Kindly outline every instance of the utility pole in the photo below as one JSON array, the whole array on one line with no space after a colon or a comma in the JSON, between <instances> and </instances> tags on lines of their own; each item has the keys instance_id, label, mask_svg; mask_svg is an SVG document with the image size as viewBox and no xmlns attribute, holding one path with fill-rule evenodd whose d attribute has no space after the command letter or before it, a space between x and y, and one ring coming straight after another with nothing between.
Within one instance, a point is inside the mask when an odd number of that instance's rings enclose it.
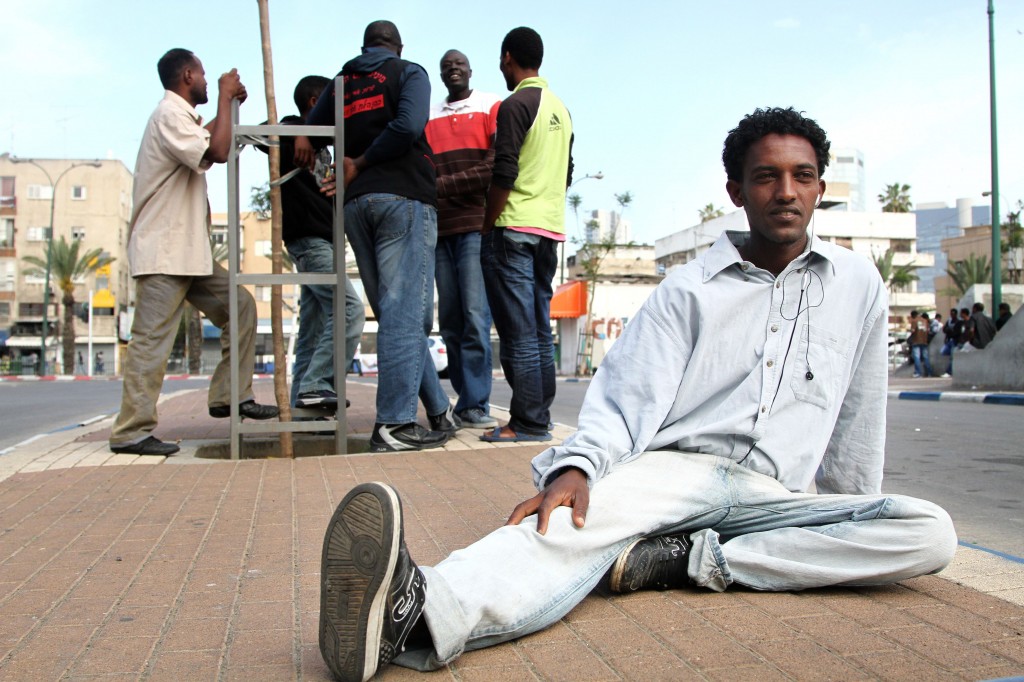
<instances>
[{"instance_id":1,"label":"utility pole","mask_svg":"<svg viewBox=\"0 0 1024 682\"><path fill-rule=\"evenodd\" d=\"M991 315L996 316L1001 302L1001 243L998 160L996 93L995 67L994 20L994 0L989 0L988 8L990 86L991 173L992 178L991 229L992 261L992 306Z\"/></svg>"}]
</instances>

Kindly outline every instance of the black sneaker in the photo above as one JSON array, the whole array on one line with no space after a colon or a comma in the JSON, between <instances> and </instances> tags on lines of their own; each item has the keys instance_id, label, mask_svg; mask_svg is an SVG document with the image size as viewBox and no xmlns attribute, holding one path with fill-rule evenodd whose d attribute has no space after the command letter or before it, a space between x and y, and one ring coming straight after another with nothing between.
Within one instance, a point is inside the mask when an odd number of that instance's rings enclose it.
<instances>
[{"instance_id":1,"label":"black sneaker","mask_svg":"<svg viewBox=\"0 0 1024 682\"><path fill-rule=\"evenodd\" d=\"M371 452L415 451L440 447L446 443L449 437L449 432L428 430L417 423L414 422L400 425L375 424L370 441Z\"/></svg>"},{"instance_id":2,"label":"black sneaker","mask_svg":"<svg viewBox=\"0 0 1024 682\"><path fill-rule=\"evenodd\" d=\"M239 413L241 417L246 417L251 419L260 420L272 419L280 415L277 407L272 405L264 405L256 403L255 400L248 400L239 404ZM218 406L209 406L209 412L210 416L216 418L228 418L231 414L230 405L222 405Z\"/></svg>"},{"instance_id":3,"label":"black sneaker","mask_svg":"<svg viewBox=\"0 0 1024 682\"><path fill-rule=\"evenodd\" d=\"M299 394L296 399L296 407L307 408L332 408L336 409L338 402L337 395L334 391L328 390L319 390L304 392Z\"/></svg>"},{"instance_id":4,"label":"black sneaker","mask_svg":"<svg viewBox=\"0 0 1024 682\"><path fill-rule=\"evenodd\" d=\"M445 412L434 416L428 416L431 430L436 431L442 431L451 434L462 428L463 424L459 416L455 414L453 407L449 405Z\"/></svg>"},{"instance_id":5,"label":"black sneaker","mask_svg":"<svg viewBox=\"0 0 1024 682\"><path fill-rule=\"evenodd\" d=\"M339 504L328 525L322 550L319 640L321 654L335 678L343 682L364 682L404 650L405 641L421 615L425 599L425 578L411 559L404 541L401 503L395 490L381 483L366 483L353 488Z\"/></svg>"},{"instance_id":6,"label":"black sneaker","mask_svg":"<svg viewBox=\"0 0 1024 682\"><path fill-rule=\"evenodd\" d=\"M687 568L691 544L684 536L660 536L639 539L625 548L611 568L609 586L612 592L627 593L643 589L667 590L686 586L689 582Z\"/></svg>"},{"instance_id":7,"label":"black sneaker","mask_svg":"<svg viewBox=\"0 0 1024 682\"><path fill-rule=\"evenodd\" d=\"M139 442L123 445L110 445L110 450L116 454L133 454L143 456L168 456L172 455L180 450L178 445L170 443L166 443L152 436L150 436Z\"/></svg>"}]
</instances>

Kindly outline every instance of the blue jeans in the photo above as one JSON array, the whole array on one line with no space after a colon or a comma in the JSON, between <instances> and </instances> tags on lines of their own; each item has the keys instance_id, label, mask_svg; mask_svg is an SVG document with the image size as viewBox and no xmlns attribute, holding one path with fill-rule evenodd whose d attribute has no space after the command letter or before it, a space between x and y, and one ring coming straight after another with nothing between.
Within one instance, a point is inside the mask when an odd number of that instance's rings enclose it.
<instances>
[{"instance_id":1,"label":"blue jeans","mask_svg":"<svg viewBox=\"0 0 1024 682\"><path fill-rule=\"evenodd\" d=\"M292 378L291 404L295 405L299 393L322 390L334 390L333 306L334 302L334 287L327 285L302 285L299 304L299 318ZM303 237L285 245L299 273L334 273L334 252L332 243L318 237ZM344 275L346 296L345 303L345 367L350 366L360 340L365 320L362 301L348 277Z\"/></svg>"},{"instance_id":2,"label":"blue jeans","mask_svg":"<svg viewBox=\"0 0 1024 682\"><path fill-rule=\"evenodd\" d=\"M481 261L490 309L500 339L499 354L505 377L512 389L509 425L515 432L534 435L547 433L550 419L550 407L555 395L555 373L553 339L550 327L550 303L552 296L552 282L558 262L556 241L541 237L536 245L507 238L505 228L496 228L482 238Z\"/></svg>"},{"instance_id":3,"label":"blue jeans","mask_svg":"<svg viewBox=\"0 0 1024 682\"><path fill-rule=\"evenodd\" d=\"M492 354L490 340L491 318L480 262L481 233L475 232L439 237L436 249L436 279L438 294L438 316L440 331L447 347L449 379L458 396L455 409L458 413L475 407L489 413L489 400L492 383Z\"/></svg>"},{"instance_id":4,"label":"blue jeans","mask_svg":"<svg viewBox=\"0 0 1024 682\"><path fill-rule=\"evenodd\" d=\"M915 369L915 374L923 376L934 376L934 372L930 360L928 346L923 344L916 344L911 347L911 351ZM922 372L922 363L927 372L926 374Z\"/></svg>"},{"instance_id":5,"label":"blue jeans","mask_svg":"<svg viewBox=\"0 0 1024 682\"><path fill-rule=\"evenodd\" d=\"M593 485L584 528L575 528L569 507L559 507L552 513L546 536L536 534L536 515L518 525L504 526L432 567L422 567L429 588L423 613L433 647L410 648L393 662L421 670L436 669L464 652L514 639L547 627L566 615L593 590L623 549L639 537L675 533L688 535L693 545L686 574L696 586L720 592L733 583L759 590L788 591L837 585L858 586L886 584L941 570L952 560L958 540L948 513L930 502L898 495L821 495L789 492L776 480L714 455L655 450L619 467Z\"/></svg>"},{"instance_id":6,"label":"blue jeans","mask_svg":"<svg viewBox=\"0 0 1024 682\"><path fill-rule=\"evenodd\" d=\"M377 351L378 361L377 422L384 424L403 424L417 421L417 396L422 400L428 415L442 414L450 405L430 358L427 337L433 324L433 295L436 233L436 209L432 206L394 194L372 193L353 198L344 205L346 234L355 255L368 301L378 321Z\"/></svg>"}]
</instances>

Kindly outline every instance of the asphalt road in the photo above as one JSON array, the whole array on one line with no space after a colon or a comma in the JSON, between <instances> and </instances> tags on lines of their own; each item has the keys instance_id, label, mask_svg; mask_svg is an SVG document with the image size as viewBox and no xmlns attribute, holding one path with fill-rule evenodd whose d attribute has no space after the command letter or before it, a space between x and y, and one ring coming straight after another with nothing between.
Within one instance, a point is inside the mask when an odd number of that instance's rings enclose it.
<instances>
[{"instance_id":1,"label":"asphalt road","mask_svg":"<svg viewBox=\"0 0 1024 682\"><path fill-rule=\"evenodd\" d=\"M1024 408L1012 406L896 400L889 401L887 432L887 458L883 490L932 500L947 509L953 518L961 540L1018 557L1024 555ZM121 381L93 381L89 382L0 382L0 452L33 436L71 428L88 419L113 413L120 407ZM559 381L556 401L551 413L553 421L573 426L589 382ZM491 402L506 408L511 394L505 381L495 380ZM164 393L207 386L203 380L166 380ZM349 377L372 384L376 379ZM449 394L453 395L448 382L444 382Z\"/></svg>"}]
</instances>

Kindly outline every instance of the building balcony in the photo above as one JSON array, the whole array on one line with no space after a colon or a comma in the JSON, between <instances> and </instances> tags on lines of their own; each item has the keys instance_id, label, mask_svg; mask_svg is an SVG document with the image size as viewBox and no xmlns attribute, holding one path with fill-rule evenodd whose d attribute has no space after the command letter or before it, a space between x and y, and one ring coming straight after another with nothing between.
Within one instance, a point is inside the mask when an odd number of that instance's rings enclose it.
<instances>
[{"instance_id":1,"label":"building balcony","mask_svg":"<svg viewBox=\"0 0 1024 682\"><path fill-rule=\"evenodd\" d=\"M893 258L893 266L898 267L912 264L916 268L933 267L935 263L935 254L922 252L895 252Z\"/></svg>"}]
</instances>

